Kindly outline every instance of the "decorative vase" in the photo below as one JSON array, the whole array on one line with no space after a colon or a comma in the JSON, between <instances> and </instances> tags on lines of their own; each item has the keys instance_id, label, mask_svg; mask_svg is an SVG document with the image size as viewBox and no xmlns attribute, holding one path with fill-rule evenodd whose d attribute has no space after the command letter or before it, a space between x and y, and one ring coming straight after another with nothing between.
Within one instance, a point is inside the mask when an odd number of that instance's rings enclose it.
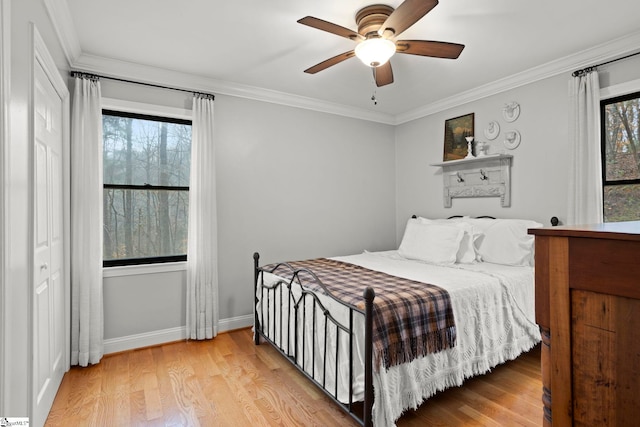
<instances>
[{"instance_id":1,"label":"decorative vase","mask_svg":"<svg viewBox=\"0 0 640 427\"><path fill-rule=\"evenodd\" d=\"M474 137L472 136L465 137L468 147L468 152L465 158L466 159L474 158L473 151L472 143L474 139Z\"/></svg>"}]
</instances>

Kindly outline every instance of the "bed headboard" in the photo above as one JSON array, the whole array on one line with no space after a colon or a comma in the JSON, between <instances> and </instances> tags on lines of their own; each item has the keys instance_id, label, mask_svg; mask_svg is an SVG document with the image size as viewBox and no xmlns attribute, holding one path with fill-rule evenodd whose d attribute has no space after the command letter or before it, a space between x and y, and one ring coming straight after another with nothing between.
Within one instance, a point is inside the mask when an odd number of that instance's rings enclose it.
<instances>
[{"instance_id":1,"label":"bed headboard","mask_svg":"<svg viewBox=\"0 0 640 427\"><path fill-rule=\"evenodd\" d=\"M553 227L558 226L560 223L559 218L555 216L550 217L550 222ZM484 218L495 219L497 218L490 216L485 215L481 216L474 217L477 218ZM464 216L460 215L456 215L446 218L449 219L457 218L461 218ZM412 219L416 219L419 217L415 214L411 216Z\"/></svg>"}]
</instances>

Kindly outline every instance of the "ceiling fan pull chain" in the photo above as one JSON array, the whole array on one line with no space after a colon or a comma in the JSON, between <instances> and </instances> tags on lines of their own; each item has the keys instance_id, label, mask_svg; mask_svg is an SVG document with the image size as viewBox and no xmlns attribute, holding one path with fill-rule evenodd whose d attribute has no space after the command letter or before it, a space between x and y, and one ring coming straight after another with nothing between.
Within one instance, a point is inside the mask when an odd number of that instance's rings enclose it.
<instances>
[{"instance_id":1,"label":"ceiling fan pull chain","mask_svg":"<svg viewBox=\"0 0 640 427\"><path fill-rule=\"evenodd\" d=\"M373 92L371 97L371 101L372 101L374 105L377 105L376 91L377 86L376 83L376 67L372 67L373 79L372 84L373 82Z\"/></svg>"}]
</instances>

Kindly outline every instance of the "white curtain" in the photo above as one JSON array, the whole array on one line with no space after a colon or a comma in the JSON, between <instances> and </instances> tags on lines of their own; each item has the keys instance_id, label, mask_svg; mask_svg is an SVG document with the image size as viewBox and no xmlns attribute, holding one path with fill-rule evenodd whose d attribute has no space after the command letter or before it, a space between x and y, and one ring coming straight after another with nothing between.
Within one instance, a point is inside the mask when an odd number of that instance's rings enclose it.
<instances>
[{"instance_id":1,"label":"white curtain","mask_svg":"<svg viewBox=\"0 0 640 427\"><path fill-rule=\"evenodd\" d=\"M103 194L101 90L99 80L90 76L76 76L72 110L71 157L71 313L71 364L85 366L99 362L103 355L103 331L104 327L103 308L102 257L102 218Z\"/></svg>"},{"instance_id":2,"label":"white curtain","mask_svg":"<svg viewBox=\"0 0 640 427\"><path fill-rule=\"evenodd\" d=\"M214 131L214 101L212 96L199 94L194 96L193 107L191 167L189 189L188 247L187 260L187 336L192 339L210 339L218 334L218 286L217 251L217 218Z\"/></svg>"},{"instance_id":3,"label":"white curtain","mask_svg":"<svg viewBox=\"0 0 640 427\"><path fill-rule=\"evenodd\" d=\"M571 225L603 222L602 177L600 134L600 112L599 83L597 71L593 70L573 77L569 83L570 109L569 132L569 200L567 224Z\"/></svg>"}]
</instances>

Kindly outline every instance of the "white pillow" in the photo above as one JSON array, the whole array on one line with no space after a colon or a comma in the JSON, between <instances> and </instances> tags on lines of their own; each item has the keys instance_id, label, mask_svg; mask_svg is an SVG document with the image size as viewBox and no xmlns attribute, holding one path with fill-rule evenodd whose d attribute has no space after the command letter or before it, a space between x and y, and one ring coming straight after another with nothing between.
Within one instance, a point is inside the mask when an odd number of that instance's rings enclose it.
<instances>
[{"instance_id":1,"label":"white pillow","mask_svg":"<svg viewBox=\"0 0 640 427\"><path fill-rule=\"evenodd\" d=\"M423 223L428 224L437 224L453 226L462 229L464 233L456 257L456 263L475 263L477 256L474 245L477 238L481 235L472 224L464 221L463 218L441 219L430 219L419 217L418 220Z\"/></svg>"},{"instance_id":2,"label":"white pillow","mask_svg":"<svg viewBox=\"0 0 640 427\"><path fill-rule=\"evenodd\" d=\"M398 253L405 258L423 261L435 264L452 264L456 262L458 252L464 232L461 228L449 225L435 224L428 224L413 220L409 220L407 224L403 238L399 248Z\"/></svg>"},{"instance_id":3,"label":"white pillow","mask_svg":"<svg viewBox=\"0 0 640 427\"><path fill-rule=\"evenodd\" d=\"M472 224L461 222L455 222L456 226L462 229L464 233L457 256L457 263L475 263L477 256L475 249L475 241L483 234L476 231Z\"/></svg>"},{"instance_id":4,"label":"white pillow","mask_svg":"<svg viewBox=\"0 0 640 427\"><path fill-rule=\"evenodd\" d=\"M476 249L481 261L509 265L517 265L528 266L533 265L534 255L534 236L528 234L527 229L542 227L542 224L534 221L515 219L470 219L469 221L483 231L481 236L476 241Z\"/></svg>"}]
</instances>

